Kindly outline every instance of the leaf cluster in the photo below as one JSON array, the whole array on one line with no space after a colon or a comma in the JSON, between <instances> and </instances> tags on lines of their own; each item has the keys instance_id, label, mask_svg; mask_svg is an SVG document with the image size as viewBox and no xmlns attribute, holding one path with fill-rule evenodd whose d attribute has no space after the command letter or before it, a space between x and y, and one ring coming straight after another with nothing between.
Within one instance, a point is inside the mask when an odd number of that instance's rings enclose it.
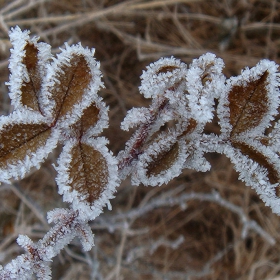
<instances>
[{"instance_id":1,"label":"leaf cluster","mask_svg":"<svg viewBox=\"0 0 280 280\"><path fill-rule=\"evenodd\" d=\"M205 153L214 152L226 155L230 159L242 180L248 185L254 188L263 200L275 213L280 214L279 200L280 190L279 186L280 176L279 145L280 125L277 119L279 103L279 80L278 65L271 61L263 60L251 69L245 68L239 76L227 79L223 73L224 62L213 54L207 53L194 60L189 66L174 57L161 59L149 65L141 76L140 93L152 100L149 108L134 108L130 110L121 125L122 130L137 129L116 157L107 149L108 140L99 134L108 126L108 109L98 93L103 86L99 64L93 57L95 51L84 48L79 44L71 46L66 45L55 58L51 53L51 47L45 43L39 43L37 38L30 38L28 31L22 31L18 27L11 29L10 36L13 47L11 51L9 92L14 111L9 115L0 117L0 161L1 181L7 183L12 179L23 178L34 167L38 168L52 150L60 143L63 147L56 166L58 191L66 202L70 203L69 209L55 209L48 213L48 222L56 224L36 245L26 236L20 236L17 241L27 252L0 271L0 276L4 279L21 277L34 273L41 279L49 279L51 274L49 263L54 256L75 237L79 237L85 250L90 250L93 245L93 236L88 222L94 219L102 212L105 205L110 208L110 200L121 181L130 175L132 184L137 185L141 184L155 186L165 184L182 173L183 169L187 168L205 172L212 167L205 157ZM206 133L205 127L214 120L216 114L219 120L220 134Z\"/></svg>"}]
</instances>

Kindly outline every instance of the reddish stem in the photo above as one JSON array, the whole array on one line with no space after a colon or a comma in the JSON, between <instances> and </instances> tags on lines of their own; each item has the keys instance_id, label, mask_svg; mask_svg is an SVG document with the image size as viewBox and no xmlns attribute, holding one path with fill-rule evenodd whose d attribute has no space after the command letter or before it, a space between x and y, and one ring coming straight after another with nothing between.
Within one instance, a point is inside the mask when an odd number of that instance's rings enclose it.
<instances>
[{"instance_id":1,"label":"reddish stem","mask_svg":"<svg viewBox=\"0 0 280 280\"><path fill-rule=\"evenodd\" d=\"M152 126L156 120L161 111L163 110L168 103L168 99L164 98L160 99L156 108L150 111L150 115L146 123L142 124L139 128L135 133L133 137L134 139L135 137L135 142L129 147L129 151L125 154L125 157L121 158L119 161L118 165L118 169L121 170L125 167L130 165L130 164L133 160L138 158L142 151L142 148L147 139L150 130Z\"/></svg>"}]
</instances>

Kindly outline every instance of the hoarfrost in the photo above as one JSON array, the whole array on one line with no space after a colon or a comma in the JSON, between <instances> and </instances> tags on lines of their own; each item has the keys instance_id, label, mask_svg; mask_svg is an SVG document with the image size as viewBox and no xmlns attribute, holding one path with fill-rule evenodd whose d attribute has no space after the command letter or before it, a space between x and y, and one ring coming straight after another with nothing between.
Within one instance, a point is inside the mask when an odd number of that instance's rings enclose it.
<instances>
[{"instance_id":1,"label":"hoarfrost","mask_svg":"<svg viewBox=\"0 0 280 280\"><path fill-rule=\"evenodd\" d=\"M184 79L185 73L187 68L186 64L175 58L171 57L172 58L160 58L157 62L150 64L140 77L142 81L141 85L139 88L140 92L147 98L154 98L160 95L164 95L165 91L171 88L179 82Z\"/></svg>"},{"instance_id":2,"label":"hoarfrost","mask_svg":"<svg viewBox=\"0 0 280 280\"><path fill-rule=\"evenodd\" d=\"M25 255L20 256L0 270L0 277L12 279L29 279L35 273L38 279L50 279L51 273L49 262L68 244L77 236L81 241L84 250L90 250L94 244L92 231L88 223L102 213L104 205L111 209L110 199L114 198L114 193L121 180L130 175L133 184L141 184L154 186L167 183L182 172L183 168L191 168L197 171L207 171L211 167L204 154L210 152L225 154L231 161L245 184L254 188L266 204L276 213L280 215L280 200L279 195L280 169L279 150L280 122L275 121L280 101L278 64L267 60L262 60L254 67L244 69L240 75L226 80L222 72L224 62L213 54L208 53L193 61L188 69L186 64L175 58L162 58L148 66L141 76L140 92L147 98L153 98L149 108L134 108L130 110L122 123L121 127L124 131L136 126L136 131L116 159L107 148L108 140L98 135L108 126L108 109L97 93L103 86L99 63L93 58L94 49L83 48L80 44L71 46L67 44L56 57L51 57L50 46L44 43L38 43L39 37L30 38L29 31L21 31L19 27L14 27L9 34L13 45L9 67L11 72L9 86L11 101L16 110L8 116L0 117L0 134L1 140L0 151L1 181L8 182L12 178L22 178L33 167L38 167L55 147L59 140L63 145L63 149L58 159L56 182L64 201L70 203L70 209L54 209L48 213L48 222L55 224L42 239L35 243L26 236L20 235L16 241L27 251ZM208 134L204 130L207 122L212 121L215 109L219 118L221 130L220 135ZM26 62L29 46L36 54L36 65L30 70ZM37 84L36 90L24 92L25 86L34 79ZM176 197L168 200L169 205L174 204ZM224 204L218 193L214 198ZM248 232L244 225L243 236ZM185 208L185 200L179 204ZM272 125L270 133L265 131ZM219 101L216 109L215 101Z\"/></svg>"}]
</instances>

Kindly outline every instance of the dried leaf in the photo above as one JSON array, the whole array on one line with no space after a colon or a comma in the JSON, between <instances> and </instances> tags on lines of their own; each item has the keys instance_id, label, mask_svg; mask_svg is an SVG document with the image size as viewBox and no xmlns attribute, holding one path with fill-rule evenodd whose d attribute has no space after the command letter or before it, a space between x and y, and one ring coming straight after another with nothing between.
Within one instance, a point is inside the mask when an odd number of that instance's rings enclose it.
<instances>
[{"instance_id":1,"label":"dried leaf","mask_svg":"<svg viewBox=\"0 0 280 280\"><path fill-rule=\"evenodd\" d=\"M42 162L55 147L57 144L60 132L58 129L52 128L49 124L45 122L45 118L40 113L30 110L23 109L21 110L16 110L8 116L2 116L0 119L0 158L1 180L3 182L8 182L12 178L16 179L21 178L33 167L38 167Z\"/></svg>"},{"instance_id":2,"label":"dried leaf","mask_svg":"<svg viewBox=\"0 0 280 280\"><path fill-rule=\"evenodd\" d=\"M191 118L189 121L187 126L185 130L183 131L182 136L185 135L191 134L196 128L198 124L196 120Z\"/></svg>"},{"instance_id":3,"label":"dried leaf","mask_svg":"<svg viewBox=\"0 0 280 280\"><path fill-rule=\"evenodd\" d=\"M152 156L152 160L148 164L146 170L147 168L147 175L148 177L153 176L157 176L171 167L174 163L178 157L179 151L179 146L178 141L171 146L169 150L165 151L163 151L154 156Z\"/></svg>"},{"instance_id":4,"label":"dried leaf","mask_svg":"<svg viewBox=\"0 0 280 280\"><path fill-rule=\"evenodd\" d=\"M268 71L265 71L261 76L254 80L250 81L245 84L239 85L234 85L231 89L228 96L230 113L230 123L232 126L232 130L231 135L239 134L239 133L247 131L258 126L261 122L263 118L268 111L269 107L268 102L268 93L266 88L267 84Z\"/></svg>"},{"instance_id":5,"label":"dried leaf","mask_svg":"<svg viewBox=\"0 0 280 280\"><path fill-rule=\"evenodd\" d=\"M109 203L109 199L113 198L113 194L118 183L117 172L117 163L106 147L107 141L104 137L100 137L96 139L90 139L83 141L71 140L66 142L62 152L58 160L58 166L56 169L58 174L56 179L59 187L59 193L63 195L65 201L72 203L73 209L79 211L80 215L84 215L89 219L93 219L101 213L104 204Z\"/></svg>"},{"instance_id":6,"label":"dried leaf","mask_svg":"<svg viewBox=\"0 0 280 280\"><path fill-rule=\"evenodd\" d=\"M187 65L175 58L171 57L172 58L162 58L155 62L150 64L141 76L141 81L142 79L141 85L139 88L140 92L147 98L153 98L164 95L169 99L173 100L174 96L170 92L167 94L168 91L177 91L180 85L182 85L185 80L185 76L187 69Z\"/></svg>"},{"instance_id":7,"label":"dried leaf","mask_svg":"<svg viewBox=\"0 0 280 280\"><path fill-rule=\"evenodd\" d=\"M96 105L94 102L93 104L84 110L80 120L81 124L81 129L83 132L84 133L90 128L93 126L95 126L99 119L99 116L100 110Z\"/></svg>"},{"instance_id":8,"label":"dried leaf","mask_svg":"<svg viewBox=\"0 0 280 280\"><path fill-rule=\"evenodd\" d=\"M92 77L91 70L84 56L77 54L73 54L69 61L63 61L61 67L57 72L55 76L55 83L52 87L51 91L53 100L54 100L56 105L54 109L54 113L55 119L61 118L67 114L72 112L74 105L79 104L81 101L85 92L89 87Z\"/></svg>"},{"instance_id":9,"label":"dried leaf","mask_svg":"<svg viewBox=\"0 0 280 280\"><path fill-rule=\"evenodd\" d=\"M39 53L38 47L33 44L34 43L27 42L27 43L24 49L25 53L25 55L22 62L26 67L29 78L29 80L27 81L23 81L21 88L22 95L21 96L21 100L22 104L34 110L39 111L40 111L38 99L38 93L41 87L42 78L41 75L38 63L38 51Z\"/></svg>"},{"instance_id":10,"label":"dried leaf","mask_svg":"<svg viewBox=\"0 0 280 280\"><path fill-rule=\"evenodd\" d=\"M72 182L70 185L70 193L74 190L78 192L80 197L87 201L90 205L99 198L104 189L108 183L108 171L106 159L102 155L99 151L96 150L92 147L86 144L80 143L72 149L71 154L72 160L70 164L69 171L69 177Z\"/></svg>"},{"instance_id":11,"label":"dried leaf","mask_svg":"<svg viewBox=\"0 0 280 280\"><path fill-rule=\"evenodd\" d=\"M271 184L276 184L280 182L280 175L275 166L269 161L267 157L257 150L246 143L239 142L235 141L232 141L232 146L240 150L242 154L243 154L247 156L252 160L256 162L267 170L267 175L268 179ZM276 189L276 195L280 197L280 189L278 186Z\"/></svg>"},{"instance_id":12,"label":"dried leaf","mask_svg":"<svg viewBox=\"0 0 280 280\"><path fill-rule=\"evenodd\" d=\"M138 162L135 169L135 173L132 177L133 183L137 185L142 182L145 185L151 185L153 186L160 185L169 181L180 174L184 163L186 159L186 143L182 140L177 140L175 131L167 133L163 133L154 141L147 147L143 154L140 155Z\"/></svg>"},{"instance_id":13,"label":"dried leaf","mask_svg":"<svg viewBox=\"0 0 280 280\"><path fill-rule=\"evenodd\" d=\"M173 70L178 69L179 69L179 67L174 65L166 65L161 67L156 71L156 73L157 75L161 73L173 72Z\"/></svg>"},{"instance_id":14,"label":"dried leaf","mask_svg":"<svg viewBox=\"0 0 280 280\"><path fill-rule=\"evenodd\" d=\"M192 117L199 123L205 124L212 120L215 102L214 101L215 98L219 98L220 94L224 91L225 83L224 85L225 78L222 72L224 65L223 61L215 56L216 55L210 53L206 53L197 59L193 60L192 64L186 73L186 93L185 97L187 100L187 106L191 112Z\"/></svg>"},{"instance_id":15,"label":"dried leaf","mask_svg":"<svg viewBox=\"0 0 280 280\"><path fill-rule=\"evenodd\" d=\"M32 167L38 167L41 163L56 146L60 132L46 124L41 114L33 111L14 111L11 115L2 117L0 120L0 157L1 179L2 182L9 182L10 178L15 178L15 179L23 177Z\"/></svg>"},{"instance_id":16,"label":"dried leaf","mask_svg":"<svg viewBox=\"0 0 280 280\"><path fill-rule=\"evenodd\" d=\"M10 75L10 79L8 83L10 92L9 93L12 103L15 109L19 109L26 108L41 112L40 104L41 94L41 84L46 75L47 66L51 57L50 45L43 43L38 43L38 37L30 38L29 31L21 31L19 27L14 27L9 34L13 48L11 51L11 57L9 62Z\"/></svg>"},{"instance_id":17,"label":"dried leaf","mask_svg":"<svg viewBox=\"0 0 280 280\"><path fill-rule=\"evenodd\" d=\"M95 105L97 104L93 103L82 112L82 115L78 121L69 128L74 132L75 137L78 139L82 137L89 129L94 127L97 123L99 121L99 117L100 109Z\"/></svg>"},{"instance_id":18,"label":"dried leaf","mask_svg":"<svg viewBox=\"0 0 280 280\"><path fill-rule=\"evenodd\" d=\"M30 154L35 153L38 148L44 146L47 140L51 133L51 130L48 125L44 124L36 124L10 124L2 128L0 136L1 149L0 150L0 166L1 168L5 167L9 164L19 161L23 160L25 156Z\"/></svg>"}]
</instances>

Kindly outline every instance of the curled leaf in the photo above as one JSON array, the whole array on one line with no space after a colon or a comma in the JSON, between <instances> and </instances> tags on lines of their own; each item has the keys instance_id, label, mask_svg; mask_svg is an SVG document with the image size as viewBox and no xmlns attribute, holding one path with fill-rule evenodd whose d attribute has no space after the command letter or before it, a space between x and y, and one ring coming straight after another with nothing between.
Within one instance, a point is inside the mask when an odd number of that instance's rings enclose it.
<instances>
[{"instance_id":1,"label":"curled leaf","mask_svg":"<svg viewBox=\"0 0 280 280\"><path fill-rule=\"evenodd\" d=\"M179 69L179 67L175 65L166 65L159 67L160 68L156 71L156 75L159 75L161 73L165 73L163 74L170 72L171 74L174 70Z\"/></svg>"},{"instance_id":2,"label":"curled leaf","mask_svg":"<svg viewBox=\"0 0 280 280\"><path fill-rule=\"evenodd\" d=\"M225 84L225 78L222 72L224 65L222 59L218 58L213 54L209 53L206 53L199 58L194 60L186 74L186 87L187 91L185 96L187 100L187 105L191 111L192 117L200 123L204 123L209 122L213 118L214 104L214 98L218 98L224 90Z\"/></svg>"},{"instance_id":3,"label":"curled leaf","mask_svg":"<svg viewBox=\"0 0 280 280\"><path fill-rule=\"evenodd\" d=\"M91 228L87 222L83 223L80 222L75 225L75 229L80 240L82 244L84 250L87 251L91 250L93 245L94 245L94 237Z\"/></svg>"},{"instance_id":4,"label":"curled leaf","mask_svg":"<svg viewBox=\"0 0 280 280\"><path fill-rule=\"evenodd\" d=\"M167 91L171 91L173 92L177 90L184 81L184 79L187 67L184 63L177 59L172 57L170 58L160 58L157 62L153 63L148 66L146 71L141 75L141 81L142 79L141 85L139 88L140 92L147 98L154 98L161 95L164 95L172 99L172 95L168 94Z\"/></svg>"},{"instance_id":5,"label":"curled leaf","mask_svg":"<svg viewBox=\"0 0 280 280\"><path fill-rule=\"evenodd\" d=\"M171 146L169 150L165 151L163 151L155 156L152 161L150 161L147 165L147 176L149 177L153 176L157 176L171 167L174 162L178 157L179 153L179 146L178 141Z\"/></svg>"}]
</instances>

